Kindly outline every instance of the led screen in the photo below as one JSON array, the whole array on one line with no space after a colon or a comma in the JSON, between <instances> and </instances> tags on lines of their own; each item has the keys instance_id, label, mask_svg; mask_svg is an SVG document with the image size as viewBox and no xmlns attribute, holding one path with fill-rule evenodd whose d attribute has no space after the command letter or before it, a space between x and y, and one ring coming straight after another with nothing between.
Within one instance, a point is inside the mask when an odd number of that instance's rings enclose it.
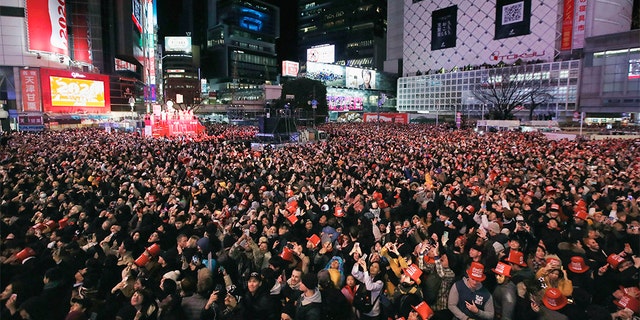
<instances>
[{"instance_id":1,"label":"led screen","mask_svg":"<svg viewBox=\"0 0 640 320\"><path fill-rule=\"evenodd\" d=\"M68 78L55 76L50 76L51 94L51 105L55 107L70 106L97 107L105 107L105 87L103 81Z\"/></svg>"},{"instance_id":2,"label":"led screen","mask_svg":"<svg viewBox=\"0 0 640 320\"><path fill-rule=\"evenodd\" d=\"M362 69L358 68L346 67L346 87L352 88L367 89L375 89L376 77L376 73L374 70Z\"/></svg>"}]
</instances>

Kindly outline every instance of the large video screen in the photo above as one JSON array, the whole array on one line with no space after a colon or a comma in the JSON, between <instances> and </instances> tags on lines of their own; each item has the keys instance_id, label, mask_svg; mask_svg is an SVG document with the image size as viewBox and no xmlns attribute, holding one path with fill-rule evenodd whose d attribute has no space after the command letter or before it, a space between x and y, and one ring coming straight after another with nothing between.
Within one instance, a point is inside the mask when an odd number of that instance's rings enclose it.
<instances>
[{"instance_id":1,"label":"large video screen","mask_svg":"<svg viewBox=\"0 0 640 320\"><path fill-rule=\"evenodd\" d=\"M110 111L109 81L109 77L105 75L90 73L71 72L66 70L50 69L41 69L42 92L44 112L65 113L105 113Z\"/></svg>"},{"instance_id":2,"label":"large video screen","mask_svg":"<svg viewBox=\"0 0 640 320\"><path fill-rule=\"evenodd\" d=\"M328 64L309 62L308 60L306 70L307 74L307 78L321 81L327 86L345 86L345 81L344 66Z\"/></svg>"},{"instance_id":3,"label":"large video screen","mask_svg":"<svg viewBox=\"0 0 640 320\"><path fill-rule=\"evenodd\" d=\"M105 92L104 83L100 81L79 79L50 76L51 92L51 96L52 106L74 106L97 107L105 107Z\"/></svg>"},{"instance_id":4,"label":"large video screen","mask_svg":"<svg viewBox=\"0 0 640 320\"><path fill-rule=\"evenodd\" d=\"M376 89L376 72L373 70L363 69L350 67L346 67L346 87L352 88L367 89Z\"/></svg>"}]
</instances>

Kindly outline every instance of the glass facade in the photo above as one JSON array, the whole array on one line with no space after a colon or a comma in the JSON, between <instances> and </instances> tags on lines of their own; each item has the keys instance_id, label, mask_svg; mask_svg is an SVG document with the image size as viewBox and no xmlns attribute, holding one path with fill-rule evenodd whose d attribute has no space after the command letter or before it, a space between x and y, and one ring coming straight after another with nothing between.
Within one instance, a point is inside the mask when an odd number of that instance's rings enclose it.
<instances>
[{"instance_id":1,"label":"glass facade","mask_svg":"<svg viewBox=\"0 0 640 320\"><path fill-rule=\"evenodd\" d=\"M640 92L640 48L632 48L630 49L615 50L593 53L592 67L599 67L602 69L603 79L602 94L616 94L625 95L631 92Z\"/></svg>"},{"instance_id":2,"label":"glass facade","mask_svg":"<svg viewBox=\"0 0 640 320\"><path fill-rule=\"evenodd\" d=\"M401 112L436 112L453 114L455 111L462 112L471 116L480 116L486 106L473 95L473 90L484 82L498 81L502 79L490 79L491 69L478 69L467 71L461 71L405 77L398 79L397 92L397 109ZM577 60L565 61L523 65L517 67L518 73L511 74L512 80L519 80L536 81L541 85L548 86L551 99L536 108L536 113L553 113L557 116L565 116L573 113L577 108L579 79L581 62Z\"/></svg>"}]
</instances>

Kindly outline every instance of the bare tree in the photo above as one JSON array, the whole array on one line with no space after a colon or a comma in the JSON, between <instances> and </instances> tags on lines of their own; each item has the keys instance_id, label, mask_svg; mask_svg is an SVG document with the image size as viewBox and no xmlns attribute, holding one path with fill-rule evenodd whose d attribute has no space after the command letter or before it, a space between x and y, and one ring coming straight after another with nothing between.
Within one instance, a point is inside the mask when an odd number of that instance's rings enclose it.
<instances>
[{"instance_id":1,"label":"bare tree","mask_svg":"<svg viewBox=\"0 0 640 320\"><path fill-rule=\"evenodd\" d=\"M490 107L488 110L491 118L501 120L512 119L515 112L526 107L529 109L530 117L532 117L534 110L539 106L547 102L553 97L549 94L550 88L546 79L542 79L542 74L532 72L526 69L526 66L514 66L510 67L500 67L486 70L486 74L482 78L481 82L474 87L472 93L474 97L484 104Z\"/></svg>"}]
</instances>

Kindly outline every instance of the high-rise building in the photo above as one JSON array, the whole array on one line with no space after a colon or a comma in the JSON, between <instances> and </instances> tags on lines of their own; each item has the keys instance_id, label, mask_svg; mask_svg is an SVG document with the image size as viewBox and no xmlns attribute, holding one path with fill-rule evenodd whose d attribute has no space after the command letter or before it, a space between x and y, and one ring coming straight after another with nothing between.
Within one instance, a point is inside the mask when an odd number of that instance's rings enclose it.
<instances>
[{"instance_id":1,"label":"high-rise building","mask_svg":"<svg viewBox=\"0 0 640 320\"><path fill-rule=\"evenodd\" d=\"M142 109L144 102L152 102L156 98L155 65L155 19L154 0L111 0L103 2L74 0L60 1L30 0L24 1L4 1L0 9L0 47L3 53L0 57L0 100L6 109L17 111L11 113L14 120L19 124L25 117L38 118L41 125L43 112L51 116L71 118L68 115L100 115L104 117L119 111L129 113L132 107Z\"/></svg>"},{"instance_id":2,"label":"high-rise building","mask_svg":"<svg viewBox=\"0 0 640 320\"><path fill-rule=\"evenodd\" d=\"M493 75L496 69L509 68L514 81L525 81L548 88L549 99L537 107L536 113L546 116L550 115L560 120L574 117L585 103L593 104L598 99L608 99L609 103L596 103L610 112L638 112L627 107L634 103L621 104L612 100L615 95L623 95L622 100L636 101L640 94L640 76L631 75L635 60L640 62L637 33L628 34L631 27L633 0L607 1L593 0L583 1L499 0L495 2L460 1L455 4L447 0L404 0L402 76L398 81L397 107L399 111L452 115L457 112L480 117L488 106L473 94L474 88L484 85L493 85L497 80ZM611 52L607 52L603 35L623 35L616 41L611 42ZM581 80L589 85L589 99L580 99ZM581 74L586 63L590 76L586 79ZM596 93L602 87L608 92L605 98ZM526 106L519 106L523 113L517 117L525 118ZM598 43L588 40L598 38ZM608 55L610 59L599 59Z\"/></svg>"},{"instance_id":3,"label":"high-rise building","mask_svg":"<svg viewBox=\"0 0 640 320\"><path fill-rule=\"evenodd\" d=\"M211 0L209 4L206 40L202 45L201 56L202 78L207 80L209 93L223 103L235 103L240 100L244 101L259 100L262 95L261 87L277 80L279 71L275 43L280 34L279 18L279 9L275 6L256 0Z\"/></svg>"},{"instance_id":4,"label":"high-rise building","mask_svg":"<svg viewBox=\"0 0 640 320\"><path fill-rule=\"evenodd\" d=\"M354 0L350 1L338 0L299 0L298 5L298 58L300 62L310 61L315 62L332 63L354 67L382 70L386 56L386 43L385 38L386 30L387 5L385 0ZM329 47L333 50L309 50L317 47ZM326 54L321 57L316 54ZM332 57L330 53L335 53Z\"/></svg>"}]
</instances>

